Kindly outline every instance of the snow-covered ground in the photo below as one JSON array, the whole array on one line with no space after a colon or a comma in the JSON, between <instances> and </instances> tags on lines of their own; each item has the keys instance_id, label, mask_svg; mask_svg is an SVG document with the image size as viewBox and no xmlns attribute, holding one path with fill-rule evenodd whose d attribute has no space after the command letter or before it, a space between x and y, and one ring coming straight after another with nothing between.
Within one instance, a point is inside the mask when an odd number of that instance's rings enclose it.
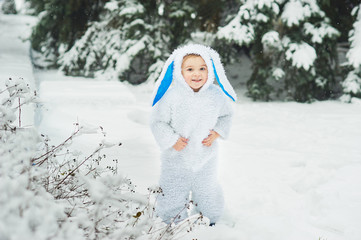
<instances>
[{"instance_id":1,"label":"snow-covered ground","mask_svg":"<svg viewBox=\"0 0 361 240\"><path fill-rule=\"evenodd\" d=\"M34 90L35 86L35 81L33 73L33 69L31 61L29 57L30 42L25 40L31 35L31 26L33 26L35 22L35 18L28 16L23 16L19 17L11 15L3 15L0 10L0 89L4 89L4 81L9 78L23 77ZM34 110L32 107L24 106L22 110L23 112L23 126L29 125L33 124L34 115L33 114Z\"/></svg>"},{"instance_id":2,"label":"snow-covered ground","mask_svg":"<svg viewBox=\"0 0 361 240\"><path fill-rule=\"evenodd\" d=\"M361 103L346 104L336 101L317 102L312 104L302 104L291 102L254 103L242 95L234 106L235 114L230 138L226 141L221 141L220 163L220 180L224 188L228 212L215 227L204 227L190 233L183 239L246 240L361 240ZM160 166L159 157L160 152L151 134L148 124L152 83L135 86L119 82L106 82L99 79L91 79L67 77L56 71L42 71L36 70L34 75L40 86L39 92L43 102L43 108L35 118L39 131L48 135L55 145L72 133L74 122L104 127L109 140L120 141L124 145L107 150L106 154L109 161L115 158L119 160L119 172L131 178L137 186L138 191L146 193L146 187L157 184ZM25 70L20 63L15 62L17 53L21 51L20 57L24 58L29 51L15 47L16 41L5 40L4 30L15 36L23 33L27 21L27 17L5 17L0 15L0 75L2 79L9 75L22 75L31 80L33 72ZM102 136L88 135L75 140L73 146L88 154L95 148ZM15 21L19 21L10 28L8 24ZM245 91L241 88L237 88L239 95ZM5 49L11 49L14 44L14 49L4 54Z\"/></svg>"}]
</instances>

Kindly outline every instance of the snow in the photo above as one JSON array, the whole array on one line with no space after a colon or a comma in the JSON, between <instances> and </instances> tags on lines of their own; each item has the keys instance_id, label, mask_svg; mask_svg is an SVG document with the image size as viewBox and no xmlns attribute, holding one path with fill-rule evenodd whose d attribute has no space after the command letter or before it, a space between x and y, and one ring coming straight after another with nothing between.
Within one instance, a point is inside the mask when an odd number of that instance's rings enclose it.
<instances>
[{"instance_id":1,"label":"snow","mask_svg":"<svg viewBox=\"0 0 361 240\"><path fill-rule=\"evenodd\" d=\"M256 17L256 20L259 22L264 22L264 23L268 22L269 18L265 15L261 13L258 13Z\"/></svg>"},{"instance_id":2,"label":"snow","mask_svg":"<svg viewBox=\"0 0 361 240\"><path fill-rule=\"evenodd\" d=\"M220 142L220 180L223 186L228 210L222 220L214 227L200 227L187 235L183 239L211 239L286 240L324 239L335 240L358 240L361 236L361 173L361 127L361 103L346 104L338 101L316 102L312 104L303 104L291 102L253 102L241 95L240 100L234 106L235 114L230 139ZM121 147L105 149L107 160L118 159L119 172L128 177L137 185L136 191L146 194L146 187L157 185L160 169L160 153L148 126L152 88L150 83L134 86L120 82L108 82L76 77L67 77L56 71L37 71L33 72L29 64L27 43L22 43L17 37L28 31L28 22L32 20L23 16L0 16L0 75L1 83L9 76L18 75L39 81L39 91L43 106L40 117L36 121L39 131L48 135L53 143L58 143L68 137L74 128L73 123L78 121L87 125L89 130L101 125L107 134L107 139L122 143ZM302 44L293 47L293 63L308 70L314 61L312 47ZM82 152L91 152L99 141L99 136L83 135L74 140L73 147ZM45 221L40 227L47 231ZM94 191L95 198L103 197ZM31 213L27 213L27 219L31 221ZM11 194L10 185L5 191ZM34 239L39 236L27 236ZM104 184L99 182L97 188ZM11 231L20 230L13 227ZM0 229L0 237L4 229ZM50 209L55 206L45 206ZM238 88L237 92L244 91Z\"/></svg>"},{"instance_id":3,"label":"snow","mask_svg":"<svg viewBox=\"0 0 361 240\"><path fill-rule=\"evenodd\" d=\"M135 14L138 13L144 12L144 11L143 7L139 4L133 1L129 1L125 3L129 6L125 8L124 8L119 12L119 16L126 15L130 15L130 16ZM114 10L113 8L112 10Z\"/></svg>"},{"instance_id":4,"label":"snow","mask_svg":"<svg viewBox=\"0 0 361 240\"><path fill-rule=\"evenodd\" d=\"M352 94L359 94L361 91L361 79L360 75L361 69L361 59L360 55L361 47L361 30L360 32L361 26L361 4L352 9L352 14L355 15L358 13L357 17L352 29L349 34L350 35L349 40L351 44L350 48L346 55L347 59L347 64L353 67L353 70L349 72L346 78L342 84L343 90L345 94L341 99L346 102L357 101L356 99L351 97Z\"/></svg>"},{"instance_id":5,"label":"snow","mask_svg":"<svg viewBox=\"0 0 361 240\"><path fill-rule=\"evenodd\" d=\"M272 30L264 34L262 38L262 43L264 46L268 46L280 49L282 48L281 43L281 41L279 37L279 33L275 31Z\"/></svg>"},{"instance_id":6,"label":"snow","mask_svg":"<svg viewBox=\"0 0 361 240\"><path fill-rule=\"evenodd\" d=\"M307 16L308 18L311 14L309 10L310 9L307 9L303 8L302 4L300 1L290 0L285 6L285 8L281 16L281 19L286 23L288 27L292 27L292 25L299 25L299 22L303 21Z\"/></svg>"},{"instance_id":7,"label":"snow","mask_svg":"<svg viewBox=\"0 0 361 240\"><path fill-rule=\"evenodd\" d=\"M286 3L286 4L283 12L281 16L282 21L289 27L291 27L294 25L299 25L299 24L312 16L319 16L324 17L324 13L322 12L318 6L316 1L314 0L291 0Z\"/></svg>"},{"instance_id":8,"label":"snow","mask_svg":"<svg viewBox=\"0 0 361 240\"><path fill-rule=\"evenodd\" d=\"M158 13L161 17L164 13L164 6L165 8L164 4L160 4L158 8Z\"/></svg>"},{"instance_id":9,"label":"snow","mask_svg":"<svg viewBox=\"0 0 361 240\"><path fill-rule=\"evenodd\" d=\"M324 38L325 40L326 36L331 39L333 35L339 36L339 32L334 28L329 25L322 22L319 27L315 27L314 25L307 22L304 25L304 29L305 33L311 35L312 37L312 42L315 43L322 44Z\"/></svg>"},{"instance_id":10,"label":"snow","mask_svg":"<svg viewBox=\"0 0 361 240\"><path fill-rule=\"evenodd\" d=\"M284 72L281 68L275 68L273 71L272 76L277 80L282 79L280 78L284 77L285 73Z\"/></svg>"},{"instance_id":11,"label":"snow","mask_svg":"<svg viewBox=\"0 0 361 240\"><path fill-rule=\"evenodd\" d=\"M264 7L271 8L272 4L276 1L272 0L258 0L254 1L248 1L252 4L257 6L259 8L257 9L262 9Z\"/></svg>"},{"instance_id":12,"label":"snow","mask_svg":"<svg viewBox=\"0 0 361 240\"><path fill-rule=\"evenodd\" d=\"M106 9L110 11L113 11L117 9L118 7L118 2L114 1L110 1L106 3L104 7Z\"/></svg>"},{"instance_id":13,"label":"snow","mask_svg":"<svg viewBox=\"0 0 361 240\"><path fill-rule=\"evenodd\" d=\"M328 101L311 104L285 103L264 103L242 102L235 105L235 113L232 134L229 140L221 142L221 166L220 177L225 193L230 216L214 228L202 228L190 235L201 239L217 239L225 234L225 239L305 239L358 239L361 233L358 224L361 219L361 193L357 190L360 186L361 178L359 174L361 167L359 144L361 140L361 105ZM48 109L40 125L40 131L48 133L51 139L64 139L74 120L78 118L84 121L103 126L109 136L122 142L124 146L107 152L109 159L118 158L121 172L134 180L141 192L151 185L156 185L159 175L159 152L147 125L150 109L147 99L152 95L144 86L135 87L121 83L105 84L98 92L105 91L109 97L104 97L103 101L92 101L94 92L87 92L90 86L98 87L100 82L92 81L82 82L89 87L76 88L79 96L77 102L73 93L68 92L61 81L49 81L38 75L41 81L41 95ZM88 138L75 142L82 150L95 143L95 139ZM131 95L137 100L132 102L116 100L118 95ZM74 86L81 83L75 78L67 77L67 85ZM62 96L54 96L57 89L64 89ZM115 85L120 86L114 92Z\"/></svg>"},{"instance_id":14,"label":"snow","mask_svg":"<svg viewBox=\"0 0 361 240\"><path fill-rule=\"evenodd\" d=\"M300 44L294 43L290 43L287 50L285 54L287 60L292 61L292 66L294 66L298 68L303 68L307 71L312 67L314 62L317 57L316 52L314 48L308 44L304 42Z\"/></svg>"},{"instance_id":15,"label":"snow","mask_svg":"<svg viewBox=\"0 0 361 240\"><path fill-rule=\"evenodd\" d=\"M246 44L247 45L254 40L254 30L252 26L250 24L246 25L241 24L241 17L240 12L230 23L223 27L219 28L218 32L217 33L217 37L221 39L225 39L233 41L240 45ZM245 15L248 11L244 11L246 12Z\"/></svg>"},{"instance_id":16,"label":"snow","mask_svg":"<svg viewBox=\"0 0 361 240\"><path fill-rule=\"evenodd\" d=\"M5 81L11 78L15 81L19 77L23 77L32 89L35 89L35 81L33 77L33 70L31 62L29 58L29 49L30 45L29 42L25 41L30 35L31 31L31 27L35 22L34 18L25 16L20 18L16 18L11 15L3 15L0 10L0 24L1 28L0 35L0 92L5 89ZM33 112L34 110L32 106L22 108L23 115L22 122L22 126L33 125ZM17 29L17 31L13 31L13 29Z\"/></svg>"},{"instance_id":17,"label":"snow","mask_svg":"<svg viewBox=\"0 0 361 240\"><path fill-rule=\"evenodd\" d=\"M349 64L353 66L356 69L361 69L361 53L360 55L361 49L361 4L358 11L357 19L353 26L353 29L350 36L351 46L349 52L347 53L347 57Z\"/></svg>"},{"instance_id":18,"label":"snow","mask_svg":"<svg viewBox=\"0 0 361 240\"><path fill-rule=\"evenodd\" d=\"M96 76L102 80L123 80L125 73L132 68L132 65L136 56L143 51L148 52L153 50L147 49L154 40L150 35L143 32L138 28L144 29L149 32L154 26L137 17L131 17L137 14L142 14L144 10L143 6L135 1L128 1L114 9L114 4L120 3L118 1L109 2L108 12L101 14L99 21L91 23L82 37L66 52L60 54L58 61L61 69L68 74L77 75L83 75L88 77L92 77ZM113 21L121 21L118 19L122 19L126 22L120 28L114 25ZM136 77L132 78L133 82L141 81Z\"/></svg>"},{"instance_id":19,"label":"snow","mask_svg":"<svg viewBox=\"0 0 361 240\"><path fill-rule=\"evenodd\" d=\"M344 91L344 92L349 93L351 93L356 94L360 92L361 80L361 79L355 71L351 71L347 76L343 83L342 83Z\"/></svg>"}]
</instances>

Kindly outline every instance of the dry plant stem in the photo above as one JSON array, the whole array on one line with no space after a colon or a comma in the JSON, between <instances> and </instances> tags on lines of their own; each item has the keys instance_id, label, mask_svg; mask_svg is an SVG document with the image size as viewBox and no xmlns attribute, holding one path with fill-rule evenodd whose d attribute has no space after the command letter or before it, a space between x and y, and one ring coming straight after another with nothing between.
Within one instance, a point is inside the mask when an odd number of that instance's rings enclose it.
<instances>
[{"instance_id":1,"label":"dry plant stem","mask_svg":"<svg viewBox=\"0 0 361 240\"><path fill-rule=\"evenodd\" d=\"M184 222L178 225L173 229L169 231L167 231L171 228L171 224L173 223L168 224L167 226L161 235L156 239L159 240L164 239L166 232L168 232L171 234L173 234L178 231L179 232L181 232L188 227L187 223L191 221L188 220L188 222ZM204 217L201 215L195 219L191 225L192 226L194 226L198 220L202 219ZM162 231L162 229L159 229L152 232L151 233L149 229L148 235L149 234L154 233L158 231ZM180 238L188 234L189 231L187 229L187 232L183 233L185 234L181 236L177 236L180 237ZM175 239L173 235L172 239Z\"/></svg>"},{"instance_id":2,"label":"dry plant stem","mask_svg":"<svg viewBox=\"0 0 361 240\"><path fill-rule=\"evenodd\" d=\"M156 206L159 195L160 197L161 192L159 192L156 197L153 205ZM153 211L152 212L151 218L155 217L154 216L155 211ZM152 209L154 210L154 208Z\"/></svg>"},{"instance_id":3,"label":"dry plant stem","mask_svg":"<svg viewBox=\"0 0 361 240\"><path fill-rule=\"evenodd\" d=\"M97 169L95 168L93 168L89 170L85 175L86 176L87 176L91 173Z\"/></svg>"},{"instance_id":4,"label":"dry plant stem","mask_svg":"<svg viewBox=\"0 0 361 240\"><path fill-rule=\"evenodd\" d=\"M96 222L96 224L100 224L98 223L100 222L114 214L116 214L120 211L119 210L115 210L111 212L101 218L99 218ZM120 222L126 222L124 221L117 221Z\"/></svg>"},{"instance_id":5,"label":"dry plant stem","mask_svg":"<svg viewBox=\"0 0 361 240\"><path fill-rule=\"evenodd\" d=\"M186 205L174 218L174 220L170 223L168 224L165 230L158 239L161 240L165 235L169 228L170 229L172 224L172 222L173 224L178 217L179 217L182 212L183 211L190 205ZM172 230L171 232L173 232Z\"/></svg>"},{"instance_id":6,"label":"dry plant stem","mask_svg":"<svg viewBox=\"0 0 361 240\"><path fill-rule=\"evenodd\" d=\"M0 94L1 94L9 90L9 89L19 86L16 84L12 86L10 86L1 91Z\"/></svg>"},{"instance_id":7,"label":"dry plant stem","mask_svg":"<svg viewBox=\"0 0 361 240\"><path fill-rule=\"evenodd\" d=\"M81 184L77 186L76 187L71 189L71 191L66 194L63 198L73 198L75 195L69 197L69 194L74 191L78 189L79 189L79 188L84 186L84 184ZM80 196L84 195L85 194L81 194Z\"/></svg>"},{"instance_id":8,"label":"dry plant stem","mask_svg":"<svg viewBox=\"0 0 361 240\"><path fill-rule=\"evenodd\" d=\"M7 123L6 123L2 126L5 126L5 128L0 128L0 130L5 131L11 131L12 132L16 130L16 127L13 127Z\"/></svg>"},{"instance_id":9,"label":"dry plant stem","mask_svg":"<svg viewBox=\"0 0 361 240\"><path fill-rule=\"evenodd\" d=\"M177 229L171 230L173 231L171 232L175 232L177 230L180 232L181 232L187 228L186 222L183 222L183 223L179 225ZM191 226L192 226L194 226L197 222L199 220L203 218L203 216L201 215L197 217L193 222L192 224L191 222ZM185 232L184 233L182 236L178 236L181 238L188 234L191 230L192 231L192 227L190 229L190 230L188 230ZM190 223L190 220L189 221Z\"/></svg>"},{"instance_id":10,"label":"dry plant stem","mask_svg":"<svg viewBox=\"0 0 361 240\"><path fill-rule=\"evenodd\" d=\"M19 106L19 127L21 127L21 100L22 99L18 98Z\"/></svg>"},{"instance_id":11,"label":"dry plant stem","mask_svg":"<svg viewBox=\"0 0 361 240\"><path fill-rule=\"evenodd\" d=\"M62 197L62 199L70 199L83 197L87 197L89 195L87 194L80 194L80 195L66 196Z\"/></svg>"},{"instance_id":12,"label":"dry plant stem","mask_svg":"<svg viewBox=\"0 0 361 240\"><path fill-rule=\"evenodd\" d=\"M15 111L17 108L21 108L20 107L29 103L31 103L30 99L29 101L25 101L19 105L20 106L15 107Z\"/></svg>"},{"instance_id":13,"label":"dry plant stem","mask_svg":"<svg viewBox=\"0 0 361 240\"><path fill-rule=\"evenodd\" d=\"M33 162L42 158L45 156L47 156L51 153L56 151L59 148L63 146L75 136L80 130L79 128L77 131L76 131L68 138L62 143L55 147L50 150L44 154L39 157L32 159L32 163ZM35 165L39 165L39 166L43 164L48 158L47 157L41 161Z\"/></svg>"},{"instance_id":14,"label":"dry plant stem","mask_svg":"<svg viewBox=\"0 0 361 240\"><path fill-rule=\"evenodd\" d=\"M78 170L80 166L81 166L95 154L99 152L99 151L104 148L101 146L97 149L90 155L86 158L74 169L63 178L55 187L56 188L60 187L58 186L60 185L71 175L77 170Z\"/></svg>"}]
</instances>

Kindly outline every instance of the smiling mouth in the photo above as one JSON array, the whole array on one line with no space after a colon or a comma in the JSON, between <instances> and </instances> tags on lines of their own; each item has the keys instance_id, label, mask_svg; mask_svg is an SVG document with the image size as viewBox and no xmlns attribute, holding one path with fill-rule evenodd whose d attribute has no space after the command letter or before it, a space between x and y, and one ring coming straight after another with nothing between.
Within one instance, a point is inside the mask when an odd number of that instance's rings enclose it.
<instances>
[{"instance_id":1,"label":"smiling mouth","mask_svg":"<svg viewBox=\"0 0 361 240\"><path fill-rule=\"evenodd\" d=\"M199 82L203 80L201 79L197 80L191 80L194 82Z\"/></svg>"}]
</instances>

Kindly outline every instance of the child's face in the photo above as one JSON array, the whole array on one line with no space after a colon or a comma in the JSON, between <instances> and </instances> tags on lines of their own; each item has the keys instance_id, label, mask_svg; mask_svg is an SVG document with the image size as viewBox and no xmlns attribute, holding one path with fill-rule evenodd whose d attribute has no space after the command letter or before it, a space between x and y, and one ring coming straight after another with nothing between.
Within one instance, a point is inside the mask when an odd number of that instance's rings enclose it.
<instances>
[{"instance_id":1,"label":"child's face","mask_svg":"<svg viewBox=\"0 0 361 240\"><path fill-rule=\"evenodd\" d=\"M208 76L208 71L207 66L205 62L202 57L198 56L191 55L189 56L185 56L183 60L181 68L183 68L181 72L187 84L192 88L194 92L198 92L203 85L207 82Z\"/></svg>"}]
</instances>

